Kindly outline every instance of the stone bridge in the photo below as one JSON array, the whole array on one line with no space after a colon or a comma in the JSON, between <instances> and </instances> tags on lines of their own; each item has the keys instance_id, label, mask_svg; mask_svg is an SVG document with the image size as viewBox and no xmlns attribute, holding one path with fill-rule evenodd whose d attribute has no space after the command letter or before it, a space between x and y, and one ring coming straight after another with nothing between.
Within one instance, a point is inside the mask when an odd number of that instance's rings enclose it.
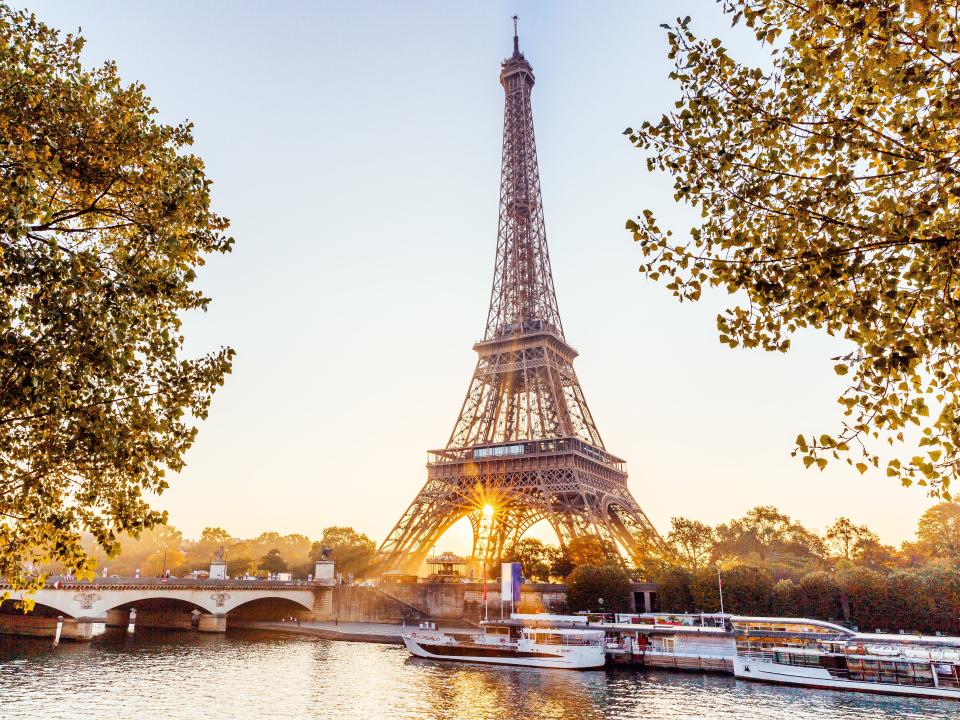
<instances>
[{"instance_id":1,"label":"stone bridge","mask_svg":"<svg viewBox=\"0 0 960 720\"><path fill-rule=\"evenodd\" d=\"M103 579L91 581L61 580L59 586L50 584L33 594L34 610L25 615L13 605L21 595L0 584L0 593L9 592L9 597L0 607L0 633L50 635L54 633L58 616L63 618L62 635L74 639L86 639L92 635L93 625L101 623L111 626L128 626L131 622L140 627L190 628L195 625L203 632L225 632L228 617L240 619L278 619L282 617L312 618L329 614L333 587L326 584L298 581L150 579Z\"/></svg>"}]
</instances>

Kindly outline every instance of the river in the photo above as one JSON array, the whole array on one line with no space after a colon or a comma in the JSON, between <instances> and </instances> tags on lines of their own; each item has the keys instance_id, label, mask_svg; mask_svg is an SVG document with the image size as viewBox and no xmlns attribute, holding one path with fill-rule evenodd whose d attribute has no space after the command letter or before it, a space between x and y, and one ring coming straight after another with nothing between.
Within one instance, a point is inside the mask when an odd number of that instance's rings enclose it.
<instances>
[{"instance_id":1,"label":"river","mask_svg":"<svg viewBox=\"0 0 960 720\"><path fill-rule=\"evenodd\" d=\"M248 719L307 720L318 718L420 718L460 720L639 718L649 719L774 720L880 720L907 718L937 720L960 717L960 703L784 688L735 681L732 677L621 669L580 672L443 663L411 658L403 647L274 635L248 630L229 631L225 636L141 629L133 636L114 630L86 644L63 643L54 649L49 641L0 636L0 718L60 720Z\"/></svg>"}]
</instances>

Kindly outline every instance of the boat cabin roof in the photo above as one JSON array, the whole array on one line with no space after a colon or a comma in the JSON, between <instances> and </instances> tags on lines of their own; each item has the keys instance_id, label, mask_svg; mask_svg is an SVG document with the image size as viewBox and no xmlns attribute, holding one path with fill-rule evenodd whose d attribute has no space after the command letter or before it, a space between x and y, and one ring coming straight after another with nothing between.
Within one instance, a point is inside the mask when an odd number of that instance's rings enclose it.
<instances>
[{"instance_id":1,"label":"boat cabin roof","mask_svg":"<svg viewBox=\"0 0 960 720\"><path fill-rule=\"evenodd\" d=\"M885 644L929 647L960 648L960 637L950 636L908 635L876 633L858 633L851 638L854 642L865 644L872 644L881 643Z\"/></svg>"},{"instance_id":2,"label":"boat cabin roof","mask_svg":"<svg viewBox=\"0 0 960 720\"><path fill-rule=\"evenodd\" d=\"M523 622L524 621L559 622L584 625L588 623L589 617L584 615L569 615L545 613L512 613L509 619Z\"/></svg>"},{"instance_id":3,"label":"boat cabin roof","mask_svg":"<svg viewBox=\"0 0 960 720\"><path fill-rule=\"evenodd\" d=\"M857 633L848 628L834 623L815 619L787 617L783 618L758 616L731 616L730 620L735 628L739 625L748 625L800 626L817 628L827 632L849 636L853 636ZM765 630L767 628L757 628Z\"/></svg>"},{"instance_id":4,"label":"boat cabin roof","mask_svg":"<svg viewBox=\"0 0 960 720\"><path fill-rule=\"evenodd\" d=\"M524 627L522 632L530 634L545 634L569 636L588 637L596 637L603 635L603 631L598 629L594 630L590 630L575 628L530 628Z\"/></svg>"}]
</instances>

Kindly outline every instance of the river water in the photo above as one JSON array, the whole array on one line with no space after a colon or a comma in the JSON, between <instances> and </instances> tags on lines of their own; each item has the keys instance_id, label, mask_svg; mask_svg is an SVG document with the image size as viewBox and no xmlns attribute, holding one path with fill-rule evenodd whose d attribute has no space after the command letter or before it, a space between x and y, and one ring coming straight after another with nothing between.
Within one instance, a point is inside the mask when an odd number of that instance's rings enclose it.
<instances>
[{"instance_id":1,"label":"river water","mask_svg":"<svg viewBox=\"0 0 960 720\"><path fill-rule=\"evenodd\" d=\"M230 631L224 636L140 629L133 636L114 630L86 644L64 643L54 649L49 641L0 636L0 718L62 720L246 719L309 720L316 718L429 718L467 720L637 718L651 719L782 720L881 720L905 718L935 720L960 718L960 703L784 688L735 681L733 677L619 669L579 672L433 662L411 658L403 647L272 635L257 631Z\"/></svg>"}]
</instances>

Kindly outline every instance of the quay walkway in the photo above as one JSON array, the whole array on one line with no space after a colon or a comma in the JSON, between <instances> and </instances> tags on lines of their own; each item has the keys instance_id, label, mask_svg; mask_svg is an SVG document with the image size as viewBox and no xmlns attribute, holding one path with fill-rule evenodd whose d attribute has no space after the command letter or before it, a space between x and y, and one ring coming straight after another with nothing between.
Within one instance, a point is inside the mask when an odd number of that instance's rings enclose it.
<instances>
[{"instance_id":1,"label":"quay walkway","mask_svg":"<svg viewBox=\"0 0 960 720\"><path fill-rule=\"evenodd\" d=\"M260 629L304 636L318 637L331 640L403 645L402 634L416 629L416 625L407 625L369 622L303 621L288 620L279 622L269 621L239 621L231 623L231 628ZM446 626L438 626L437 631L464 631L463 624Z\"/></svg>"}]
</instances>

